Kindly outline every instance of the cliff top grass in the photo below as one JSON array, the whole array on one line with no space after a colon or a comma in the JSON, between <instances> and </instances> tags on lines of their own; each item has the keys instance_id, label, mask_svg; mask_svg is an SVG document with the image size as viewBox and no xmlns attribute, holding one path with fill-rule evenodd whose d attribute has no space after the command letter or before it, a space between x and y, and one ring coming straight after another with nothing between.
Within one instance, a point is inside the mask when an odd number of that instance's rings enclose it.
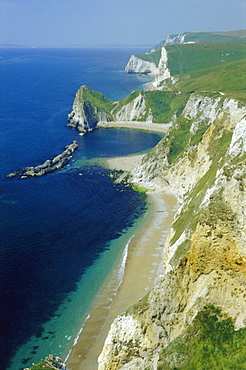
<instances>
[{"instance_id":1,"label":"cliff top grass","mask_svg":"<svg viewBox=\"0 0 246 370\"><path fill-rule=\"evenodd\" d=\"M161 50L160 48L151 53L146 54L136 55L138 59L139 58L142 59L146 61L152 62L153 63L158 67L159 62L161 55Z\"/></svg>"},{"instance_id":2,"label":"cliff top grass","mask_svg":"<svg viewBox=\"0 0 246 370\"><path fill-rule=\"evenodd\" d=\"M233 321L229 318L223 317L219 309L212 306L208 306L198 313L191 326L181 335L170 343L160 354L160 358L158 366L158 370L221 370L229 369L238 370L246 369L246 328L235 331Z\"/></svg>"},{"instance_id":3,"label":"cliff top grass","mask_svg":"<svg viewBox=\"0 0 246 370\"><path fill-rule=\"evenodd\" d=\"M204 43L202 44L198 43L196 44L192 44L170 45L165 47L168 53L168 66L170 70L172 76L208 68L217 66L221 66L226 63L228 63L246 58L246 44L214 43Z\"/></svg>"},{"instance_id":4,"label":"cliff top grass","mask_svg":"<svg viewBox=\"0 0 246 370\"><path fill-rule=\"evenodd\" d=\"M242 43L246 42L246 30L235 30L237 31L219 32L187 32L182 34L182 36L185 36L185 42L206 43L223 43L227 42L232 43ZM162 40L158 45L154 47L155 50L165 45L166 40ZM171 38L174 38L181 35L177 34L174 34L176 35L170 35Z\"/></svg>"},{"instance_id":5,"label":"cliff top grass","mask_svg":"<svg viewBox=\"0 0 246 370\"><path fill-rule=\"evenodd\" d=\"M87 101L93 103L99 110L103 110L108 113L110 114L111 111L114 107L114 102L106 98L103 94L93 90L84 85L79 89L77 97L81 103L85 101Z\"/></svg>"},{"instance_id":6,"label":"cliff top grass","mask_svg":"<svg viewBox=\"0 0 246 370\"><path fill-rule=\"evenodd\" d=\"M144 92L144 96L146 101L146 107L147 115L150 110L154 118L153 121L156 123L166 123L170 122L174 114L178 116L181 114L191 94L187 92L182 93L178 93L175 91L160 91L156 90L154 91L150 91ZM148 117L143 117L144 120Z\"/></svg>"},{"instance_id":7,"label":"cliff top grass","mask_svg":"<svg viewBox=\"0 0 246 370\"><path fill-rule=\"evenodd\" d=\"M183 91L187 90L191 91L202 91L207 93L211 92L219 94L219 93L223 92L229 97L231 97L244 100L246 97L246 59L243 59L218 66L200 70L192 72L188 74L180 75L179 81L171 88Z\"/></svg>"}]
</instances>

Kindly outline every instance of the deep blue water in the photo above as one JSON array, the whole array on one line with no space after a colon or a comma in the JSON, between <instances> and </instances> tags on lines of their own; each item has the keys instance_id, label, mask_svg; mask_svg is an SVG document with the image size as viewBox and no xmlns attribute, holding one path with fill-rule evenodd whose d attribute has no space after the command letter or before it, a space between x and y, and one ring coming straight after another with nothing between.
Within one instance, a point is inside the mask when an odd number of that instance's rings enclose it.
<instances>
[{"instance_id":1,"label":"deep blue water","mask_svg":"<svg viewBox=\"0 0 246 370\"><path fill-rule=\"evenodd\" d=\"M72 340L77 330L74 323L67 320L70 310L81 317L85 312L76 311L72 304L78 306L73 295L82 288L82 300L86 311L90 301L113 262L108 261L108 266L101 267L100 278L93 270L105 253L110 253L111 260L123 249L115 250L111 241L120 239L134 223L146 210L145 196L121 185L114 184L108 176L108 171L100 167L86 165L86 159L131 154L148 150L160 140L160 135L134 130L100 129L81 137L77 132L66 127L66 118L71 109L76 90L83 84L103 93L110 99L118 100L126 96L132 91L143 87L146 77L128 75L123 72L130 54L146 52L140 49L1 49L0 53L1 101L0 117L1 143L0 160L0 233L1 339L1 368L20 370L52 352L61 355L65 353L67 337ZM24 166L36 165L61 152L73 140L78 140L79 148L74 158L79 159L60 171L38 178L22 180L5 178L7 174ZM90 274L90 285L85 279Z\"/></svg>"}]
</instances>

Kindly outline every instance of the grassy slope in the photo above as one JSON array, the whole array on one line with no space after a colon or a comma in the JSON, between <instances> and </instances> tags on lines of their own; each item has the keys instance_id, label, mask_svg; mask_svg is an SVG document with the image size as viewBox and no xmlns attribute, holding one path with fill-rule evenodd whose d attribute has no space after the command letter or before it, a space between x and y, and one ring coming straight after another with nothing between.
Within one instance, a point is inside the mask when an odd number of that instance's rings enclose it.
<instances>
[{"instance_id":1,"label":"grassy slope","mask_svg":"<svg viewBox=\"0 0 246 370\"><path fill-rule=\"evenodd\" d=\"M185 333L170 343L167 348L161 351L158 370L218 370L239 370L246 369L246 328L235 331L233 323L230 318L224 318L221 314L219 309L210 306L204 308L204 310L198 313L192 325L187 329Z\"/></svg>"},{"instance_id":2,"label":"grassy slope","mask_svg":"<svg viewBox=\"0 0 246 370\"><path fill-rule=\"evenodd\" d=\"M231 95L235 98L244 99L246 98L246 59L245 59L234 62L228 63L223 65L205 69L200 70L187 74L182 75L177 84L173 88L182 90L183 91L191 90L198 91L205 91L222 92Z\"/></svg>"},{"instance_id":3,"label":"grassy slope","mask_svg":"<svg viewBox=\"0 0 246 370\"><path fill-rule=\"evenodd\" d=\"M175 45L171 45L166 47L168 54L168 66L170 70L172 76L199 70L212 67L221 65L246 58L246 44L232 44L222 43L220 44L195 44Z\"/></svg>"},{"instance_id":4,"label":"grassy slope","mask_svg":"<svg viewBox=\"0 0 246 370\"><path fill-rule=\"evenodd\" d=\"M189 98L190 94L188 93L177 94L176 92L172 91L149 91L144 93L145 101L146 99L147 115L150 109L154 119L153 121L157 123L166 123L170 122L174 114L180 115L185 105ZM148 117L143 117L144 120Z\"/></svg>"},{"instance_id":5,"label":"grassy slope","mask_svg":"<svg viewBox=\"0 0 246 370\"><path fill-rule=\"evenodd\" d=\"M79 93L78 98L80 102L87 101L92 102L99 110L104 111L109 114L111 114L111 110L112 110L114 106L114 102L108 99L102 94L98 92L94 91L90 89L86 86L82 86L79 91Z\"/></svg>"},{"instance_id":6,"label":"grassy slope","mask_svg":"<svg viewBox=\"0 0 246 370\"><path fill-rule=\"evenodd\" d=\"M140 59L141 59L151 62L156 63L154 64L158 67L159 62L161 55L161 49L157 49L155 52L147 54L135 55Z\"/></svg>"}]
</instances>

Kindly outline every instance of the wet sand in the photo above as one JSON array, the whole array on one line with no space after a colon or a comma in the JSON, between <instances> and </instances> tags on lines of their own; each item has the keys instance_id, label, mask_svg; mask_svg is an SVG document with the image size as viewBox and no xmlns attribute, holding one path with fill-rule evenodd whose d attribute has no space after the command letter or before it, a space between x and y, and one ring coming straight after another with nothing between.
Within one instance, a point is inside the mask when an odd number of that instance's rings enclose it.
<instances>
[{"instance_id":1,"label":"wet sand","mask_svg":"<svg viewBox=\"0 0 246 370\"><path fill-rule=\"evenodd\" d=\"M177 210L177 201L175 197L169 194L157 193L150 193L148 197L149 201L148 215L144 222L131 239L121 260L117 261L111 274L109 275L95 300L90 311L90 316L84 325L83 329L66 362L68 370L97 370L97 360L102 350L107 334L114 319L132 305L138 302L154 285L158 278L162 274L163 262L163 246L172 222L174 215ZM115 296L115 286L119 272L120 267L124 258L125 258L125 267L123 279Z\"/></svg>"}]
</instances>

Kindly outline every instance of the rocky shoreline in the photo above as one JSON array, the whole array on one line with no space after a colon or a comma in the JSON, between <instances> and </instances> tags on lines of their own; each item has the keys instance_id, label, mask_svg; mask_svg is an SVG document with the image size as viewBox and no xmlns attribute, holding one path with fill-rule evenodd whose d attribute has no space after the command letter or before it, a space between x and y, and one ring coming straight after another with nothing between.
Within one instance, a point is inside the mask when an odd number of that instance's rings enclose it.
<instances>
[{"instance_id":1,"label":"rocky shoreline","mask_svg":"<svg viewBox=\"0 0 246 370\"><path fill-rule=\"evenodd\" d=\"M15 175L19 175L21 179L24 179L28 177L41 176L45 175L46 174L57 170L65 166L71 158L73 154L78 147L78 145L77 141L73 141L72 144L66 146L64 151L60 154L50 159L46 160L43 164L33 167L24 167L14 172L7 175L8 179L17 176Z\"/></svg>"}]
</instances>

